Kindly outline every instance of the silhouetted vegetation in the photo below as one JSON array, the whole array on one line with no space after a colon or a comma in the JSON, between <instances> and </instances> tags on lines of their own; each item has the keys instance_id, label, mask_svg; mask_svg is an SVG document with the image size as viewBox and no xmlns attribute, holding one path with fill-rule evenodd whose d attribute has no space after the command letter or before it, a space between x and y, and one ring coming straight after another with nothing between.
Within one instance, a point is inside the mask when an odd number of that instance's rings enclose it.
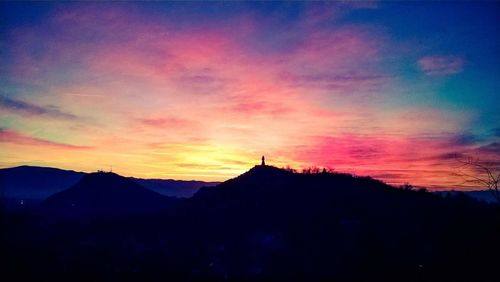
<instances>
[{"instance_id":1,"label":"silhouetted vegetation","mask_svg":"<svg viewBox=\"0 0 500 282\"><path fill-rule=\"evenodd\" d=\"M487 188L495 199L498 204L500 204L500 192L498 188L498 185L500 181L500 162L483 161L469 157L464 159L457 158L457 160L461 165L457 174L465 179L464 183L470 183L478 185ZM463 169L468 169L473 171L470 173L464 172Z\"/></svg>"},{"instance_id":2,"label":"silhouetted vegetation","mask_svg":"<svg viewBox=\"0 0 500 282\"><path fill-rule=\"evenodd\" d=\"M420 190L395 188L368 177L356 177L348 174L332 173L323 170L298 173L289 169L279 169L268 165L255 167L246 173L213 187L202 188L192 198L183 200L170 198L152 213L124 208L137 198L142 203L164 201L164 197L157 194L140 195L140 188L116 175L98 175L81 181L61 196L53 197L42 205L52 213L36 211L9 214L3 223L1 236L2 264L6 273L27 279L88 280L235 281L288 281L292 280L311 281L495 281L500 245L495 244L500 234L500 211L498 206L481 203L459 195L442 197ZM58 215L71 213L71 201L87 197L96 198L118 198L112 209L127 210L126 214L113 213L113 217L99 215L90 201L86 210L94 209L93 213L80 212L78 218ZM118 187L131 186L124 195ZM74 193L84 193L76 197Z\"/></svg>"}]
</instances>

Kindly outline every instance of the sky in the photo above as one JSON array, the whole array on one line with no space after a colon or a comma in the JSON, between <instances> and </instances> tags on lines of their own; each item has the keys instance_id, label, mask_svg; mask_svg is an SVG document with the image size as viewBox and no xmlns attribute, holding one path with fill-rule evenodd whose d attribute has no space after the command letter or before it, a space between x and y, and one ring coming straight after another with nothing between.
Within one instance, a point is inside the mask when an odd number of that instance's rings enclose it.
<instances>
[{"instance_id":1,"label":"sky","mask_svg":"<svg viewBox=\"0 0 500 282\"><path fill-rule=\"evenodd\" d=\"M181 2L0 2L0 168L24 165L50 166L81 171L112 170L124 175L148 178L223 180L237 176L260 162L260 157L265 154L268 165L299 168L317 166L376 178L392 184L408 183L437 190L470 186L457 174L460 164L456 159L468 156L498 164L500 159L500 39L500 2Z\"/></svg>"}]
</instances>

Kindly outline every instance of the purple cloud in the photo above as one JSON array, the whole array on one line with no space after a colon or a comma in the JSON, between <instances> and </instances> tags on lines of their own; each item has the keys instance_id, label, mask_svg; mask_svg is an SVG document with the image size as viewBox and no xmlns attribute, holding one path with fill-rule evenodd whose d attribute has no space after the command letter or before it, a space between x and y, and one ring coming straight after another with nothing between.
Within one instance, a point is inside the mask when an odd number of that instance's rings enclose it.
<instances>
[{"instance_id":1,"label":"purple cloud","mask_svg":"<svg viewBox=\"0 0 500 282\"><path fill-rule=\"evenodd\" d=\"M372 74L327 74L297 75L289 72L286 72L281 75L281 79L297 87L312 88L319 88L331 90L339 90L345 93L350 93L357 90L366 91L374 91L379 90L390 81L391 77L386 75Z\"/></svg>"},{"instance_id":2,"label":"purple cloud","mask_svg":"<svg viewBox=\"0 0 500 282\"><path fill-rule=\"evenodd\" d=\"M500 142L492 142L492 143L479 147L479 150L487 154L500 155Z\"/></svg>"},{"instance_id":3,"label":"purple cloud","mask_svg":"<svg viewBox=\"0 0 500 282\"><path fill-rule=\"evenodd\" d=\"M455 56L427 56L418 60L418 65L423 72L428 75L447 75L459 73L463 71L464 61L463 59Z\"/></svg>"},{"instance_id":4,"label":"purple cloud","mask_svg":"<svg viewBox=\"0 0 500 282\"><path fill-rule=\"evenodd\" d=\"M481 141L480 138L475 135L468 133L461 133L463 134L458 134L452 137L450 141L453 145L458 146L462 146L473 145Z\"/></svg>"},{"instance_id":5,"label":"purple cloud","mask_svg":"<svg viewBox=\"0 0 500 282\"><path fill-rule=\"evenodd\" d=\"M61 111L57 107L53 106L48 106L44 107L22 101L18 100L11 99L0 95L0 108L20 115L27 116L44 116L57 119L62 119L75 120L79 118L75 115Z\"/></svg>"}]
</instances>

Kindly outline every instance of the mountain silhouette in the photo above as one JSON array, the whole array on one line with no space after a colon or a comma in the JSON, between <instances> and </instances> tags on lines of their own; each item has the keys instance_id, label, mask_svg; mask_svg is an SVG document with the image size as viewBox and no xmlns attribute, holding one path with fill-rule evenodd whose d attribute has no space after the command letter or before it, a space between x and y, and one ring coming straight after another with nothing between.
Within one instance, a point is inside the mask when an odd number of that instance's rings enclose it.
<instances>
[{"instance_id":1,"label":"mountain silhouette","mask_svg":"<svg viewBox=\"0 0 500 282\"><path fill-rule=\"evenodd\" d=\"M156 212L164 210L175 202L175 198L167 197L146 189L129 179L110 172L98 172L85 175L78 183L66 190L56 193L45 200L42 204L42 208L43 212L58 216L70 217L89 216L123 216Z\"/></svg>"},{"instance_id":2,"label":"mountain silhouette","mask_svg":"<svg viewBox=\"0 0 500 282\"><path fill-rule=\"evenodd\" d=\"M29 199L42 200L53 194L61 191L73 185L81 179L86 173L47 167L23 166L9 168L0 169L0 184L3 190L4 196L8 198L19 199Z\"/></svg>"},{"instance_id":3,"label":"mountain silhouette","mask_svg":"<svg viewBox=\"0 0 500 282\"><path fill-rule=\"evenodd\" d=\"M288 171L271 166L256 166L244 174L215 186L201 188L193 197L191 202L197 209L206 208L207 210L204 214L215 213L238 212L245 213L254 212L260 214L264 213L268 216L281 215L287 219L292 213L303 216L324 210L338 215L340 212L353 213L371 209L381 210L376 207L382 205L387 209L392 206L395 210L405 208L404 202L417 202L421 201L438 202L439 198L427 193L416 194L394 188L380 181L367 177L356 177L349 174L335 173L301 174ZM286 214L280 213L286 210Z\"/></svg>"},{"instance_id":4,"label":"mountain silhouette","mask_svg":"<svg viewBox=\"0 0 500 282\"><path fill-rule=\"evenodd\" d=\"M26 166L15 167L0 169L0 194L4 199L8 210L16 210L36 207L39 203L55 193L60 192L76 184L87 173L48 167ZM166 196L186 198L192 196L200 187L217 185L220 182L189 181L166 179L146 179L129 177L131 180L145 188ZM23 205L20 204L22 200Z\"/></svg>"},{"instance_id":5,"label":"mountain silhouette","mask_svg":"<svg viewBox=\"0 0 500 282\"><path fill-rule=\"evenodd\" d=\"M130 179L143 187L156 192L163 195L175 197L188 198L192 196L202 187L207 187L216 185L221 183L219 182L211 182L192 180L184 180L162 179L149 179L135 178L131 177Z\"/></svg>"},{"instance_id":6,"label":"mountain silhouette","mask_svg":"<svg viewBox=\"0 0 500 282\"><path fill-rule=\"evenodd\" d=\"M28 273L35 278L66 280L76 276L86 280L228 281L495 281L499 245L495 243L500 235L500 211L498 206L479 202L460 195L443 197L421 190L398 189L372 178L339 173L297 173L261 164L239 176L212 187L201 188L193 197L181 200L165 197L142 187L130 179L111 173L94 173L86 175L72 187L47 198L40 210L46 216L39 220L39 214L7 217L1 232L7 271L16 274Z\"/></svg>"},{"instance_id":7,"label":"mountain silhouette","mask_svg":"<svg viewBox=\"0 0 500 282\"><path fill-rule=\"evenodd\" d=\"M305 280L333 280L364 281L380 279L387 281L419 280L423 265L438 278L448 280L441 274L455 271L461 265L470 272L462 271L460 276L466 280L481 277L471 269L492 267L490 260L498 249L478 242L490 242L494 240L491 234L499 234L488 222L498 220L500 214L468 198L446 199L423 190L417 191L398 189L369 177L359 177L348 174L334 173L299 174L269 166L256 166L246 173L213 187L202 188L188 202L189 206L186 221L198 223L195 230L189 231L210 238L234 252L229 258L222 254L217 264L220 278L229 273L236 279ZM458 248L482 257L472 262L462 255L456 254ZM213 274L215 270L206 270ZM440 259L449 260L444 263Z\"/></svg>"}]
</instances>

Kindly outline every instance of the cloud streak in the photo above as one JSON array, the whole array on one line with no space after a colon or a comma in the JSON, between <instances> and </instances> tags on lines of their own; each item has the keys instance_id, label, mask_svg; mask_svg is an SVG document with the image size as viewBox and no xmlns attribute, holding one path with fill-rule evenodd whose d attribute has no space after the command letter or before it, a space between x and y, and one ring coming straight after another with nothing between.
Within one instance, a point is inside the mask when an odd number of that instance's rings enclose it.
<instances>
[{"instance_id":1,"label":"cloud streak","mask_svg":"<svg viewBox=\"0 0 500 282\"><path fill-rule=\"evenodd\" d=\"M425 74L430 75L448 75L455 74L459 73L463 71L464 64L464 60L462 58L454 56L425 56L427 57L420 58L417 63L420 68Z\"/></svg>"},{"instance_id":2,"label":"cloud streak","mask_svg":"<svg viewBox=\"0 0 500 282\"><path fill-rule=\"evenodd\" d=\"M12 130L8 129L0 128L0 142L5 143L10 143L19 145L23 145L41 147L49 147L59 149L82 150L86 149L90 149L93 147L87 146L75 145L56 142L44 139L34 137Z\"/></svg>"},{"instance_id":3,"label":"cloud streak","mask_svg":"<svg viewBox=\"0 0 500 282\"><path fill-rule=\"evenodd\" d=\"M75 120L79 119L76 115L69 113L64 112L60 110L55 106L47 106L43 107L30 103L19 100L9 98L4 96L0 96L0 108L16 114L30 117L37 116L42 116L50 118L66 120Z\"/></svg>"}]
</instances>

